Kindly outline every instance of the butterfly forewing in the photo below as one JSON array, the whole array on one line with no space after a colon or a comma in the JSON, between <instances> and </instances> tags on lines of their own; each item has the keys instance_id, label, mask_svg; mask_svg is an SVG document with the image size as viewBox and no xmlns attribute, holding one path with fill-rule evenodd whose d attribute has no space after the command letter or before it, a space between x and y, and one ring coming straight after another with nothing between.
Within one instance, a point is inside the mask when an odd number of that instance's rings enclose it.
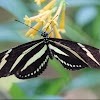
<instances>
[{"instance_id":1,"label":"butterfly forewing","mask_svg":"<svg viewBox=\"0 0 100 100\"><path fill-rule=\"evenodd\" d=\"M60 61L61 64L66 68L70 70L77 70L87 67L87 64L86 64L72 53L68 50L64 48L60 45L57 44L53 42L51 42L49 46L53 53L55 58Z\"/></svg>"},{"instance_id":2,"label":"butterfly forewing","mask_svg":"<svg viewBox=\"0 0 100 100\"><path fill-rule=\"evenodd\" d=\"M71 65L68 64L70 66L74 67L74 69L78 70L77 69L78 65L82 65L78 68L90 67L93 68L100 68L100 61L99 57L100 57L99 49L97 49L93 47L79 43L67 40L59 39L53 39L55 38L51 39L50 37L50 40L52 45L54 44L62 51L66 53L64 54L70 55L64 60L66 60L66 63L68 63L68 61L72 62L70 63ZM60 54L59 56L59 52L58 55L60 58L58 59L64 59L64 58L61 58ZM77 64L77 67L75 67L76 66L72 64ZM69 51L71 54L68 54Z\"/></svg>"},{"instance_id":3,"label":"butterfly forewing","mask_svg":"<svg viewBox=\"0 0 100 100\"><path fill-rule=\"evenodd\" d=\"M21 45L8 50L3 52L4 53L0 53L0 77L3 77L8 76L17 72L17 70L21 68L23 64L24 62L25 64L24 60L26 60L24 58L27 54L27 58L29 56L33 56L28 52L31 52L34 48L35 52L37 50L35 49L38 45L43 44L43 40L42 39L40 40L34 41L24 44Z\"/></svg>"}]
</instances>

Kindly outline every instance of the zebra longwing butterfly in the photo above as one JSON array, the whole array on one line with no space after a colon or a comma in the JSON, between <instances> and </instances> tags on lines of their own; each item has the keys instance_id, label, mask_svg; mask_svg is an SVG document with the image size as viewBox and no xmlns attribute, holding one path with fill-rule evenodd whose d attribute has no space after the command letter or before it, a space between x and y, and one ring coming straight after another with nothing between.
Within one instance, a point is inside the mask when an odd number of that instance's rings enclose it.
<instances>
[{"instance_id":1,"label":"zebra longwing butterfly","mask_svg":"<svg viewBox=\"0 0 100 100\"><path fill-rule=\"evenodd\" d=\"M67 40L54 38L50 38L48 37L48 33L44 32L40 35L43 36L43 39L38 40L23 44L5 51L1 53L0 54L0 77L4 77L15 74L14 75L18 78L21 79L27 79L31 78L36 77L42 73L46 68L50 57L50 59L56 58L64 67L65 68L69 70L78 70L87 67L93 68L97 68L100 69L100 50L90 46L83 44Z\"/></svg>"}]
</instances>

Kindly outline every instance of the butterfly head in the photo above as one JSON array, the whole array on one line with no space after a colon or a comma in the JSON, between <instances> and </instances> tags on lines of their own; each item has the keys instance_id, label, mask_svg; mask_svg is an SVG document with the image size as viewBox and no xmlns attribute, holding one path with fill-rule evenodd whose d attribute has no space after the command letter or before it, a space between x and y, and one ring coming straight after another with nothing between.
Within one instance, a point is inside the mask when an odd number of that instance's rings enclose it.
<instances>
[{"instance_id":1,"label":"butterfly head","mask_svg":"<svg viewBox=\"0 0 100 100\"><path fill-rule=\"evenodd\" d=\"M44 38L47 37L48 37L48 33L45 31L40 35L43 36Z\"/></svg>"}]
</instances>

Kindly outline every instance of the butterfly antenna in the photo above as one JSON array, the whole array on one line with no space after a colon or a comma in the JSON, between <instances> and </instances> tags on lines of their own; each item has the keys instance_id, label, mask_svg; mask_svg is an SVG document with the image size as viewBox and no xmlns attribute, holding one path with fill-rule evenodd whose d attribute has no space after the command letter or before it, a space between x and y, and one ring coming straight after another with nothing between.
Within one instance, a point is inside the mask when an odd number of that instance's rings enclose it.
<instances>
[{"instance_id":1,"label":"butterfly antenna","mask_svg":"<svg viewBox=\"0 0 100 100\"><path fill-rule=\"evenodd\" d=\"M25 25L31 28L32 29L33 29L41 33L42 35L42 32L26 24L16 19L14 20Z\"/></svg>"}]
</instances>

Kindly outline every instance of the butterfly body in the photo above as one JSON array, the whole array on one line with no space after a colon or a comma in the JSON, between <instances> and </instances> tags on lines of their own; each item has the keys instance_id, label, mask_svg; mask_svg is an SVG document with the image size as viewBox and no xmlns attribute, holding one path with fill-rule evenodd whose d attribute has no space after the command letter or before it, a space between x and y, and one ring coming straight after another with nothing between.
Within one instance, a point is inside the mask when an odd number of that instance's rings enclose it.
<instances>
[{"instance_id":1,"label":"butterfly body","mask_svg":"<svg viewBox=\"0 0 100 100\"><path fill-rule=\"evenodd\" d=\"M26 43L15 47L5 51L1 53L0 54L0 77L5 77L11 75L15 75L17 78L22 79L27 79L36 77L39 75L46 69L49 59L54 59L54 58L58 60L64 67L65 68L69 70L78 70L87 67L93 68L97 68L100 69L100 50L90 46L83 44L67 40L62 39L50 38L48 37L48 33L44 32L40 35L43 36L43 39L38 40Z\"/></svg>"},{"instance_id":2,"label":"butterfly body","mask_svg":"<svg viewBox=\"0 0 100 100\"><path fill-rule=\"evenodd\" d=\"M45 32L40 35L43 36L43 41L45 45L46 45L48 50L48 54L51 59L53 59L53 54L50 48L49 47L50 42L49 39L48 34L49 36L49 34Z\"/></svg>"}]
</instances>

